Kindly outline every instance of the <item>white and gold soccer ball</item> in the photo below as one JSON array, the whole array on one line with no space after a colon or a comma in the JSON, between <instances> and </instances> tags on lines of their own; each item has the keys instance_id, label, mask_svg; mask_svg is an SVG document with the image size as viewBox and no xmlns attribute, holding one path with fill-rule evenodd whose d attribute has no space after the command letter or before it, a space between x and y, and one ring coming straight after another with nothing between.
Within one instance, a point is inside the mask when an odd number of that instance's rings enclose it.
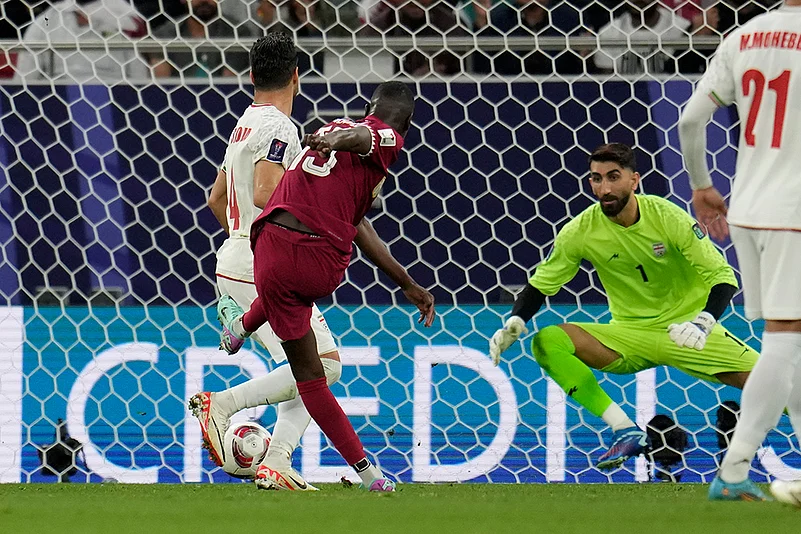
<instances>
[{"instance_id":1,"label":"white and gold soccer ball","mask_svg":"<svg viewBox=\"0 0 801 534\"><path fill-rule=\"evenodd\" d=\"M792 481L774 480L771 484L770 488L773 495L779 502L790 504L797 507L801 507L801 480Z\"/></svg>"},{"instance_id":2,"label":"white and gold soccer ball","mask_svg":"<svg viewBox=\"0 0 801 534\"><path fill-rule=\"evenodd\" d=\"M271 438L271 433L256 422L245 422L244 423L232 424L227 430L224 436L223 445L225 452L225 460L222 467L227 474L239 478L254 478L258 467L267 452Z\"/></svg>"}]
</instances>

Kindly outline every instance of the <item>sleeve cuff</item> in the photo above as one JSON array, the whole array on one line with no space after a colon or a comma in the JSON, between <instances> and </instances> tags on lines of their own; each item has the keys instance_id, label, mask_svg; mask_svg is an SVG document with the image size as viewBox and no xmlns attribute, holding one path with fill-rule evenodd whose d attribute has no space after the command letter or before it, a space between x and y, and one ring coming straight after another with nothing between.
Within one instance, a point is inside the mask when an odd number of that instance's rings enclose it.
<instances>
[{"instance_id":1,"label":"sleeve cuff","mask_svg":"<svg viewBox=\"0 0 801 534\"><path fill-rule=\"evenodd\" d=\"M370 149L367 153L363 154L359 154L359 156L364 157L369 157L374 152L376 145L376 133L374 129L370 126L366 124L359 124L360 128L361 127L367 128L370 132L371 136L371 145Z\"/></svg>"}]
</instances>

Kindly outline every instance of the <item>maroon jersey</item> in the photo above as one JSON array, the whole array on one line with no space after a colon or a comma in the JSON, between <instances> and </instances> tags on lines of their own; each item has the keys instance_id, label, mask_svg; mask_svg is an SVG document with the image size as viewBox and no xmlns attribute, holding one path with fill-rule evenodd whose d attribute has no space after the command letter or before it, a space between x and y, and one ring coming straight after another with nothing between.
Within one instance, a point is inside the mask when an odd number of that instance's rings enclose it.
<instances>
[{"instance_id":1,"label":"maroon jersey","mask_svg":"<svg viewBox=\"0 0 801 534\"><path fill-rule=\"evenodd\" d=\"M333 151L327 159L307 147L293 161L266 205L264 210L252 227L257 228L263 225L262 219L275 210L282 209L292 214L305 225L326 239L339 250L349 255L357 232L355 227L362 219L379 193L385 179L388 167L396 161L403 144L403 139L396 131L372 115L356 122L344 119L337 119L316 131L320 135L341 129L365 127L371 131L372 143L369 152L363 155L341 151Z\"/></svg>"}]
</instances>

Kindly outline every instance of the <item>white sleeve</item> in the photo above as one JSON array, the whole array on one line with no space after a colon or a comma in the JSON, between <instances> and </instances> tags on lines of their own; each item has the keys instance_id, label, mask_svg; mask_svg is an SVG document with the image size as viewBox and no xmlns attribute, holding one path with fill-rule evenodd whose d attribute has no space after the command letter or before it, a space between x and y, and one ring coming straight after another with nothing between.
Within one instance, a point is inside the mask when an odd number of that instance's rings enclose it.
<instances>
[{"instance_id":1,"label":"white sleeve","mask_svg":"<svg viewBox=\"0 0 801 534\"><path fill-rule=\"evenodd\" d=\"M706 159L706 127L718 107L726 107L734 101L735 91L733 68L731 64L732 40L728 37L720 46L707 71L699 83L681 115L678 126L680 144L692 190L704 189L713 186Z\"/></svg>"},{"instance_id":2,"label":"white sleeve","mask_svg":"<svg viewBox=\"0 0 801 534\"><path fill-rule=\"evenodd\" d=\"M301 150L297 129L289 118L278 121L274 119L259 129L259 135L253 140L250 147L253 151L254 157L254 164L262 160L282 165L286 170Z\"/></svg>"},{"instance_id":3,"label":"white sleeve","mask_svg":"<svg viewBox=\"0 0 801 534\"><path fill-rule=\"evenodd\" d=\"M706 127L717 107L716 103L707 95L696 90L683 111L678 126L680 146L688 173L692 190L705 189L713 185L709 172L706 159Z\"/></svg>"},{"instance_id":4,"label":"white sleeve","mask_svg":"<svg viewBox=\"0 0 801 534\"><path fill-rule=\"evenodd\" d=\"M734 56L741 32L735 32L724 39L709 64L708 69L696 87L696 91L708 96L714 100L719 107L725 107L730 105L735 101L736 87L733 64Z\"/></svg>"}]
</instances>

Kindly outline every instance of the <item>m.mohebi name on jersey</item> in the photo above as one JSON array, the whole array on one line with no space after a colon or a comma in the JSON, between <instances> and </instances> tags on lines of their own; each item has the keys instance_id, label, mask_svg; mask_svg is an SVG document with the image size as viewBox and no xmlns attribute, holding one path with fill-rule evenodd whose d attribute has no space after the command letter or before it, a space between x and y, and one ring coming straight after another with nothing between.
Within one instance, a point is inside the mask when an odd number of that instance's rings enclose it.
<instances>
[{"instance_id":1,"label":"m.mohebi name on jersey","mask_svg":"<svg viewBox=\"0 0 801 534\"><path fill-rule=\"evenodd\" d=\"M801 51L801 33L785 31L777 32L766 31L766 32L759 31L757 32L743 34L740 38L740 51L761 48L793 49Z\"/></svg>"}]
</instances>

